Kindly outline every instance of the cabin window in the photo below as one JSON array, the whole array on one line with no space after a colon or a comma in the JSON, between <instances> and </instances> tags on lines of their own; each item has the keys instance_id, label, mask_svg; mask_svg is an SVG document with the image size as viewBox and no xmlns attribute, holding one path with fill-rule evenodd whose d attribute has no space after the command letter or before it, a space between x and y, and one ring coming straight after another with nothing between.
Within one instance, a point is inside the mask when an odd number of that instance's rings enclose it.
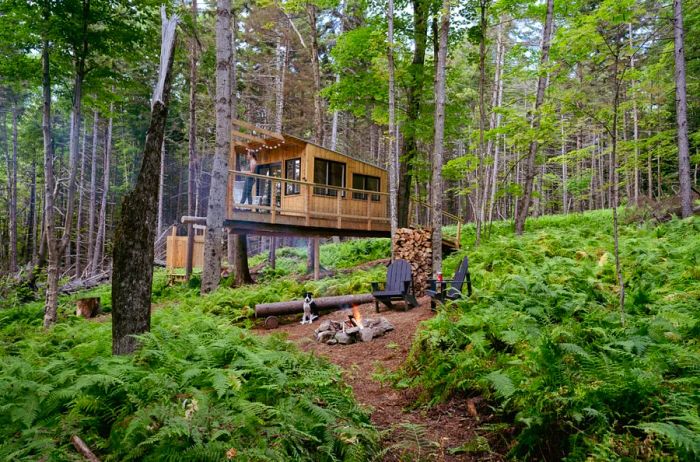
<instances>
[{"instance_id":1,"label":"cabin window","mask_svg":"<svg viewBox=\"0 0 700 462\"><path fill-rule=\"evenodd\" d=\"M380 178L378 177L359 174L353 174L353 189L380 192ZM353 192L353 199L362 200L367 200L368 194L357 192ZM380 194L371 194L371 201L380 201Z\"/></svg>"},{"instance_id":2,"label":"cabin window","mask_svg":"<svg viewBox=\"0 0 700 462\"><path fill-rule=\"evenodd\" d=\"M314 184L322 184L344 188L345 186L345 178L346 164L344 163L337 162L316 158L314 161ZM338 193L337 189L314 187L314 194L330 196L336 197ZM344 191L340 194L344 196Z\"/></svg>"},{"instance_id":3,"label":"cabin window","mask_svg":"<svg viewBox=\"0 0 700 462\"><path fill-rule=\"evenodd\" d=\"M301 161L300 157L295 159L289 159L285 161L285 178L297 181L301 181ZM300 194L300 184L294 183L286 183L285 190L285 195L295 195Z\"/></svg>"}]
</instances>

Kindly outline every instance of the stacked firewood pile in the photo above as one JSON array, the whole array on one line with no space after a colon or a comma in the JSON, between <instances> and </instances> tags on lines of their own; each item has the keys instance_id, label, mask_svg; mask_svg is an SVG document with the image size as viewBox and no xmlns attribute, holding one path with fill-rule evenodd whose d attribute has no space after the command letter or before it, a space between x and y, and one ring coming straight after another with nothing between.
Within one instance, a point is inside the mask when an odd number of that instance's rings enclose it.
<instances>
[{"instance_id":1,"label":"stacked firewood pile","mask_svg":"<svg viewBox=\"0 0 700 462\"><path fill-rule=\"evenodd\" d=\"M394 254L396 259L403 259L409 261L411 265L416 296L422 296L427 288L428 280L432 278L432 230L428 229L421 229L401 228L396 231L393 241Z\"/></svg>"}]
</instances>

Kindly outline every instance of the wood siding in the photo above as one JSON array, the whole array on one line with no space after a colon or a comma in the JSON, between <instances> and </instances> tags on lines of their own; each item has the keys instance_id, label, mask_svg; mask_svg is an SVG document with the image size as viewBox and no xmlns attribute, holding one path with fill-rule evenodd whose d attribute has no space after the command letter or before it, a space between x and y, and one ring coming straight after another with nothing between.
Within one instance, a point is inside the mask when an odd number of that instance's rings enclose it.
<instances>
[{"instance_id":1,"label":"wood siding","mask_svg":"<svg viewBox=\"0 0 700 462\"><path fill-rule=\"evenodd\" d=\"M388 174L386 170L337 152L326 149L293 137L285 136L286 143L275 149L264 149L257 153L258 166L280 162L282 167L281 174L283 179L286 175L286 160L301 159L301 176L300 181L310 183L314 181L314 164L316 159L323 159L345 164L345 188L353 188L353 173L379 178L380 187L379 201L372 200L372 194L367 192L367 199L356 199L350 190L334 196L315 194L312 187L300 184L300 194L287 195L284 182L277 214L306 217L307 225L319 224L319 218L330 227L367 230L388 229L388 186ZM229 175L229 187L227 195L228 218L236 219L233 209L232 193L234 182L234 173ZM230 160L230 169L236 168L233 149ZM261 216L260 222L269 222L269 218ZM245 153L245 148L237 147L239 153ZM260 195L255 190L253 195Z\"/></svg>"}]
</instances>

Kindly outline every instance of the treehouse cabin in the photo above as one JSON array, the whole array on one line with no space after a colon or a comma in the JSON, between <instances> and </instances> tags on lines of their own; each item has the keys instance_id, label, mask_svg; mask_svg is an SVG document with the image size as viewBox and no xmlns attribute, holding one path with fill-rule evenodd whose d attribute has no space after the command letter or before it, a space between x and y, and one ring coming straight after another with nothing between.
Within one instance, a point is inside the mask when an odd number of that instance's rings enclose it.
<instances>
[{"instance_id":1,"label":"treehouse cabin","mask_svg":"<svg viewBox=\"0 0 700 462\"><path fill-rule=\"evenodd\" d=\"M244 231L257 234L281 234L315 236L354 236L381 237L389 235L390 227L388 208L388 175L386 170L361 160L322 147L302 139L261 129L243 121L235 120L232 132L232 146L229 162L226 226L236 231ZM252 173L249 153L257 158Z\"/></svg>"},{"instance_id":2,"label":"treehouse cabin","mask_svg":"<svg viewBox=\"0 0 700 462\"><path fill-rule=\"evenodd\" d=\"M338 236L369 237L390 237L388 175L386 170L367 162L328 149L296 137L263 129L241 120L234 120L229 164L225 227L234 233L255 235L323 237ZM167 245L168 268L180 268L182 263L177 257L178 250L186 249L185 259L192 268L194 251L202 255L203 245L187 248L187 237L172 236ZM456 224L456 239L443 237L443 245L449 248L458 248L461 232L461 222L458 217L443 212L444 225ZM206 217L182 217L183 223L204 225ZM428 216L417 211L426 205L416 202L412 207L416 214L414 225L422 226L418 216ZM315 275L318 276L318 251L315 251ZM318 250L318 239L314 239L314 244ZM251 155L255 156L255 163L251 162Z\"/></svg>"}]
</instances>

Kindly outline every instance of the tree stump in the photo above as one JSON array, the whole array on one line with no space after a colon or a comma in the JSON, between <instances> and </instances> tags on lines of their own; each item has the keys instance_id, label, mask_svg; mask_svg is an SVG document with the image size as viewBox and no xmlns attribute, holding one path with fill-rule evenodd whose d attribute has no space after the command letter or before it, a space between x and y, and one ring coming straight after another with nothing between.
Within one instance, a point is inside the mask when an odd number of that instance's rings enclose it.
<instances>
[{"instance_id":1,"label":"tree stump","mask_svg":"<svg viewBox=\"0 0 700 462\"><path fill-rule=\"evenodd\" d=\"M76 300L76 316L87 318L92 318L99 312L100 308L100 297L88 297Z\"/></svg>"}]
</instances>

